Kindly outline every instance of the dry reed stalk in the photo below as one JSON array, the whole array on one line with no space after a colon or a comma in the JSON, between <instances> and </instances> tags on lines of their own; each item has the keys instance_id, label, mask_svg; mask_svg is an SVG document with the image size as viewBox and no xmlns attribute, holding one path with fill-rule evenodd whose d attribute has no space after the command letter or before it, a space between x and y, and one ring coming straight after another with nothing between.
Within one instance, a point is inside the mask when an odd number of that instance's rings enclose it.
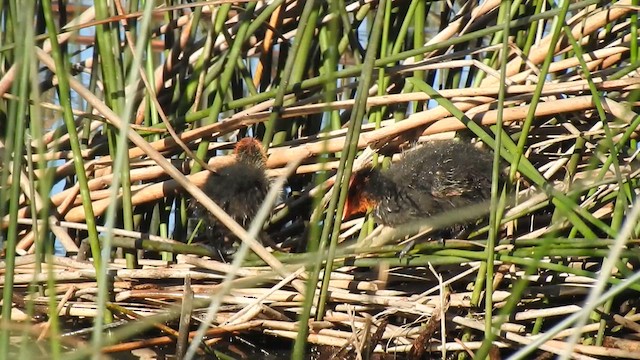
<instances>
[{"instance_id":1,"label":"dry reed stalk","mask_svg":"<svg viewBox=\"0 0 640 360\"><path fill-rule=\"evenodd\" d=\"M176 340L172 337L167 336L164 336L137 341L104 347L102 350L103 353L111 353L116 352L129 351L133 349L149 347L152 346L165 345L173 343ZM263 320L256 320L244 324L213 328L206 331L206 336L219 336L238 331L255 328L261 326ZM195 335L195 331L189 332L189 338L191 338Z\"/></svg>"},{"instance_id":2,"label":"dry reed stalk","mask_svg":"<svg viewBox=\"0 0 640 360\"><path fill-rule=\"evenodd\" d=\"M261 310L260 305L266 300L274 293L284 286L287 285L301 274L302 274L305 268L299 268L296 272L292 273L289 277L283 279L271 288L266 292L257 298L250 304L227 320L223 325L236 323L240 322L247 321L257 315Z\"/></svg>"},{"instance_id":3,"label":"dry reed stalk","mask_svg":"<svg viewBox=\"0 0 640 360\"><path fill-rule=\"evenodd\" d=\"M7 71L4 76L0 79L0 96L4 96L11 86L13 81L15 80L15 73L17 70L17 64L13 64ZM95 13L93 7L89 7L87 10L77 16L64 27L66 28L73 27L83 23L88 22L94 19ZM57 39L60 45L64 43L74 36L74 32L64 32L58 35ZM47 39L42 46L42 49L47 52L51 51L51 42Z\"/></svg>"},{"instance_id":4,"label":"dry reed stalk","mask_svg":"<svg viewBox=\"0 0 640 360\"><path fill-rule=\"evenodd\" d=\"M632 10L629 6L632 2L628 0L624 0L617 3L617 6L605 11L598 11L583 18L571 29L575 39L582 39L582 41L587 41L590 34L596 32L603 26L625 15ZM539 42L534 45L528 55L528 61L533 64L541 64L552 46L550 45L551 33ZM519 71L523 61L519 57L509 62L506 73L507 77L514 77ZM498 80L488 77L485 81L485 85L495 84ZM553 47L554 54L561 51L561 44L560 42ZM527 73L532 70L526 70Z\"/></svg>"},{"instance_id":5,"label":"dry reed stalk","mask_svg":"<svg viewBox=\"0 0 640 360\"><path fill-rule=\"evenodd\" d=\"M66 284L62 283L57 285L54 289L47 289L44 294L46 296L53 294L62 294L67 292L71 288L75 288L78 292L87 289L97 289L97 282L81 282L83 283L77 282L79 283ZM131 287L131 282L126 282L121 281L114 283L114 288L119 289L126 289Z\"/></svg>"},{"instance_id":6,"label":"dry reed stalk","mask_svg":"<svg viewBox=\"0 0 640 360\"><path fill-rule=\"evenodd\" d=\"M381 339L392 339L409 344L411 343L410 338L414 338L421 331L419 326L412 327L404 326L399 326L388 324L387 325ZM365 325L357 325L366 323L368 320L363 317L349 315L345 312L329 311L326 318L329 321L336 323L345 323L353 321L357 327L362 327ZM386 313L395 313L392 309Z\"/></svg>"},{"instance_id":7,"label":"dry reed stalk","mask_svg":"<svg viewBox=\"0 0 640 360\"><path fill-rule=\"evenodd\" d=\"M191 322L194 304L194 296L191 286L191 277L186 277L184 281L184 292L181 305L178 332L178 336L176 340L176 357L183 357L186 352L189 338L188 333Z\"/></svg>"},{"instance_id":8,"label":"dry reed stalk","mask_svg":"<svg viewBox=\"0 0 640 360\"><path fill-rule=\"evenodd\" d=\"M112 304L108 304L110 310L130 318L134 321L137 320L141 320L143 317L134 311L130 310L125 307ZM178 336L178 332L174 330L170 327L163 324L158 323L154 323L153 326L163 332L175 338L179 337Z\"/></svg>"},{"instance_id":9,"label":"dry reed stalk","mask_svg":"<svg viewBox=\"0 0 640 360\"><path fill-rule=\"evenodd\" d=\"M66 292L63 297L61 301L58 303L57 307L56 312L61 315L60 313L64 306L73 296L76 290L76 288L74 287L70 287ZM51 319L49 319L43 326L40 334L38 337L38 341L40 341L47 337L49 329L51 325Z\"/></svg>"},{"instance_id":10,"label":"dry reed stalk","mask_svg":"<svg viewBox=\"0 0 640 360\"><path fill-rule=\"evenodd\" d=\"M554 337L556 339L562 339L567 337L577 331L581 333L593 332L597 332L599 329L599 324L595 323L591 324L588 324L580 328L568 328L564 330L557 333ZM632 327L635 329L637 326L636 322L640 320L640 314L632 314L624 317L622 321L618 318L615 322L622 323L628 326L629 322L633 323Z\"/></svg>"},{"instance_id":11,"label":"dry reed stalk","mask_svg":"<svg viewBox=\"0 0 640 360\"><path fill-rule=\"evenodd\" d=\"M228 273L231 269L231 265L214 260L206 259L191 256L179 255L177 257L177 262L192 265L196 267L220 272L221 273ZM242 277L264 275L266 271L261 271L250 269L240 269L235 276Z\"/></svg>"},{"instance_id":12,"label":"dry reed stalk","mask_svg":"<svg viewBox=\"0 0 640 360\"><path fill-rule=\"evenodd\" d=\"M559 341L551 340L543 344L540 348L545 351L558 355L560 355L565 348L565 344ZM457 316L452 319L457 324L477 330L484 331L484 323L475 320L465 319ZM526 344L531 342L534 340L529 337L522 336L515 333L503 330L505 335L504 338L511 341L515 341L521 344ZM595 360L593 358L579 354L574 351L570 354L574 358L585 360Z\"/></svg>"},{"instance_id":13,"label":"dry reed stalk","mask_svg":"<svg viewBox=\"0 0 640 360\"><path fill-rule=\"evenodd\" d=\"M345 339L328 336L321 335L317 334L309 334L307 341L311 344L320 345L324 345L338 347L342 347L348 345L349 341ZM265 334L289 339L295 339L297 335L297 331L276 330L266 329L262 332ZM346 333L350 336L351 333Z\"/></svg>"},{"instance_id":14,"label":"dry reed stalk","mask_svg":"<svg viewBox=\"0 0 640 360\"><path fill-rule=\"evenodd\" d=\"M613 314L613 320L624 327L637 333L640 333L640 325L634 322L634 318L639 319L640 319L640 316L631 315L631 316L624 317L620 315L616 314Z\"/></svg>"},{"instance_id":15,"label":"dry reed stalk","mask_svg":"<svg viewBox=\"0 0 640 360\"><path fill-rule=\"evenodd\" d=\"M36 274L30 274L16 275L13 282L17 285L27 285L33 282L36 283L46 283L49 278L49 274L43 273ZM86 275L79 272L58 271L52 275L56 281L71 281L76 280L87 279ZM5 280L4 278L0 278L0 285L4 284Z\"/></svg>"},{"instance_id":16,"label":"dry reed stalk","mask_svg":"<svg viewBox=\"0 0 640 360\"><path fill-rule=\"evenodd\" d=\"M479 349L483 342L477 341L466 342L458 341L455 342L450 342L443 345L437 344L430 344L427 348L427 350L433 353L440 352L444 350L449 351L457 351L474 350ZM412 345L401 345L399 346L390 346L383 351L386 353L405 353L409 351ZM495 341L491 344L500 348L508 348L511 346L507 343L498 341ZM378 350L382 352L381 349Z\"/></svg>"},{"instance_id":17,"label":"dry reed stalk","mask_svg":"<svg viewBox=\"0 0 640 360\"><path fill-rule=\"evenodd\" d=\"M603 347L608 348L620 349L625 351L629 354L638 354L640 347L640 342L632 340L621 339L608 336L604 338Z\"/></svg>"}]
</instances>

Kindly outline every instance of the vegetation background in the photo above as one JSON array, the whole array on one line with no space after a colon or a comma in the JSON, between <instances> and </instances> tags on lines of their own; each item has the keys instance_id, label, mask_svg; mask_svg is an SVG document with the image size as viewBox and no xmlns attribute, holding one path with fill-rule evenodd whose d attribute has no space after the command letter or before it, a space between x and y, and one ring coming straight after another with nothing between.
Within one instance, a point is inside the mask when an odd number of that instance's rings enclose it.
<instances>
[{"instance_id":1,"label":"vegetation background","mask_svg":"<svg viewBox=\"0 0 640 360\"><path fill-rule=\"evenodd\" d=\"M265 353L290 348L289 357L325 356L369 358L400 355L409 359L432 357L484 358L541 356L638 358L638 212L637 114L639 78L637 1L391 1L140 1L7 1L0 3L0 157L0 210L3 251L0 358L80 358L145 349L188 359L196 356L241 357L251 351L236 342L247 337ZM496 162L510 165L506 188L493 185L491 206L448 214L417 224L421 232L486 212L491 220L465 240L421 243L400 258L401 240L417 228L381 229L370 218L341 222L351 171L369 161L386 166L392 155L415 143L457 135L494 150ZM187 243L188 199L194 197L224 222L225 214L199 190L209 171L234 160L228 150L243 136L256 136L269 151L268 167L276 188L284 188L281 203L273 209L268 201L249 230L230 225L242 241L231 264L206 259L213 249ZM264 227L282 249L265 248L254 239Z\"/></svg>"}]
</instances>

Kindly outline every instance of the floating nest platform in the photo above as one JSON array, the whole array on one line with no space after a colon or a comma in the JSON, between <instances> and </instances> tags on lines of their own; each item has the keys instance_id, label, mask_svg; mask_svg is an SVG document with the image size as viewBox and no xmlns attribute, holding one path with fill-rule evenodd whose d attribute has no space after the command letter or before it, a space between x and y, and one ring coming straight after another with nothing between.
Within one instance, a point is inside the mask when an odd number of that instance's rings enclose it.
<instances>
[{"instance_id":1,"label":"floating nest platform","mask_svg":"<svg viewBox=\"0 0 640 360\"><path fill-rule=\"evenodd\" d=\"M14 295L13 319L27 322L30 334L46 339L50 328L47 319L51 297L55 296L63 328L74 328L60 334L62 344L81 350L86 346L96 317L103 317L107 308L113 317L113 324L104 326L117 338L128 330L129 335L111 346L106 338L101 352L116 356L145 349L157 354L189 344L199 324L211 316L211 325L203 328L204 341L198 351L204 355L208 349L231 349L239 355L276 358L291 347L300 330L297 320L304 305L304 293L308 287L308 276L304 265L289 264L280 269L289 275L283 278L267 265L236 268L231 264L193 255L178 255L175 261L140 260L139 269L127 269L123 258L108 264L107 276L110 290L103 306L99 304L95 269L90 261L79 261L72 258L51 256L37 273L34 255L17 258ZM389 257L399 250L399 246L381 246L373 253L338 257L322 303L324 315L321 320L308 320L310 356L317 359L334 358L346 359L365 354L374 358L439 358L446 353L477 351L486 335L485 303L474 303L473 299L484 298L485 287L476 295L472 290L486 270L482 262L469 260L474 255L481 256L482 242L452 240L444 243L430 242L419 244L405 258ZM509 263L511 243L498 246L497 258L492 297L493 318L500 330L492 346L497 353L514 351L530 343L553 325L585 309L581 306L591 290L601 260L591 257L541 258L538 271L527 271L526 259L515 260L522 266ZM599 331L607 331L604 344L581 343L572 347L571 356L579 358L601 357L638 358L640 317L635 310L639 304L636 289L617 297L605 315L599 306L592 314L601 316L601 322L564 329L538 347L543 353L561 354L568 348L567 339L576 333L587 339ZM580 251L605 249L613 243L607 240L578 242L558 239L549 246ZM631 242L627 255L634 254L627 266L638 266L638 242ZM317 315L318 295L323 282L318 283L312 316ZM136 335L131 334L137 322L146 323ZM229 290L222 282L232 274L234 279ZM527 251L529 243L523 242L517 251ZM561 272L564 267L574 269L574 274ZM511 289L518 288L517 302Z\"/></svg>"}]
</instances>

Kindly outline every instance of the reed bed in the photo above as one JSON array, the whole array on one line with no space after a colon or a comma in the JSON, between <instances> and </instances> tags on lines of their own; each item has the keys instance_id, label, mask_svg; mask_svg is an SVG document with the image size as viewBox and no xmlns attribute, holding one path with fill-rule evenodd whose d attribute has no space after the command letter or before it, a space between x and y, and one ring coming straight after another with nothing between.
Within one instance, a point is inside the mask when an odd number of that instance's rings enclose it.
<instances>
[{"instance_id":1,"label":"reed bed","mask_svg":"<svg viewBox=\"0 0 640 360\"><path fill-rule=\"evenodd\" d=\"M518 2L476 1L244 2L115 2L5 2L0 45L0 156L0 215L2 223L0 358L91 358L133 356L192 358L338 359L509 358L640 359L639 273L638 136L638 7L636 1ZM491 201L394 228L376 225L372 215L341 220L352 172L371 164L384 167L421 143L456 137L493 151L494 181ZM244 229L201 191L212 172L235 161L231 148L244 136L259 138L267 150L271 191L251 225ZM234 255L223 256L209 243L191 243L188 232L192 201L198 201L238 238ZM485 218L463 239L439 239L435 235L440 227Z\"/></svg>"}]
</instances>

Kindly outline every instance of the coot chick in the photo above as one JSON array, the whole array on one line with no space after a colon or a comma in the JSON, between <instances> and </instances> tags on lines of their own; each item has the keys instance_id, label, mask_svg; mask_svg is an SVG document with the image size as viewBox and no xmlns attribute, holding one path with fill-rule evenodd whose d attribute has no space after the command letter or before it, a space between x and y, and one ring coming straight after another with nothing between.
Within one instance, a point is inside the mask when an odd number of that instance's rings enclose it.
<instances>
[{"instance_id":1,"label":"coot chick","mask_svg":"<svg viewBox=\"0 0 640 360\"><path fill-rule=\"evenodd\" d=\"M267 157L264 149L257 139L246 137L237 142L234 151L236 158L232 164L225 166L210 174L202 190L208 196L215 202L237 222L245 228L249 226L263 202L269 189L270 183L265 171ZM193 201L194 217L202 219L207 240L219 251L225 255L233 252L233 242L235 238L228 229L218 222L214 216L197 202Z\"/></svg>"},{"instance_id":2,"label":"coot chick","mask_svg":"<svg viewBox=\"0 0 640 360\"><path fill-rule=\"evenodd\" d=\"M490 199L493 157L490 153L477 148L469 143L452 140L429 142L419 149L407 151L400 160L394 163L386 171L370 168L366 168L355 173L352 178L343 218L348 218L372 208L377 222L392 227L416 220L423 219L454 209L482 202ZM441 232L442 236L457 236L464 231L469 224L458 224Z\"/></svg>"}]
</instances>

